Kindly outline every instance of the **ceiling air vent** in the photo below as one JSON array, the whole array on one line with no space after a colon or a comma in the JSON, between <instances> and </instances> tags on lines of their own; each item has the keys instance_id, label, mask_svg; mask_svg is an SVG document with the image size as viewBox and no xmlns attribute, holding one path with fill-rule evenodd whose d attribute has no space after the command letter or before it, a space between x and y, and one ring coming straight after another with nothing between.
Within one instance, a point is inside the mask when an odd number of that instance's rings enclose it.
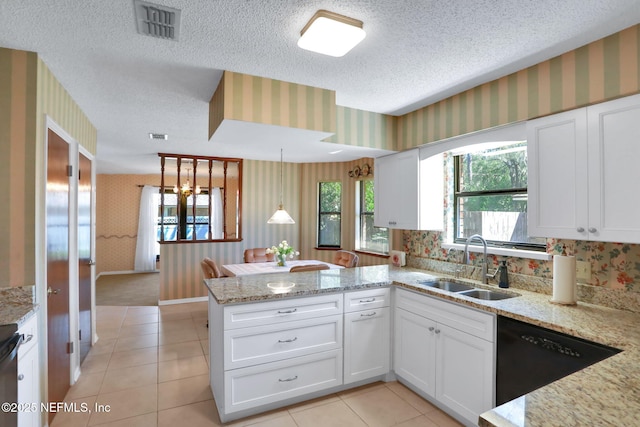
<instances>
[{"instance_id":1,"label":"ceiling air vent","mask_svg":"<svg viewBox=\"0 0 640 427\"><path fill-rule=\"evenodd\" d=\"M134 0L137 30L141 34L163 39L178 40L179 32L180 17L181 11L173 8L158 5L138 0Z\"/></svg>"}]
</instances>

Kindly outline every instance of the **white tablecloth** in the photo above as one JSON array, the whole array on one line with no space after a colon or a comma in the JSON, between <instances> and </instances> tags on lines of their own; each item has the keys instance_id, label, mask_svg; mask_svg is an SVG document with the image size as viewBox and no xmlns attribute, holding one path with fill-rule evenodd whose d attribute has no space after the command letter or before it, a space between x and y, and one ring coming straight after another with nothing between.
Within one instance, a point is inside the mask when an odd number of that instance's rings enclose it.
<instances>
[{"instance_id":1,"label":"white tablecloth","mask_svg":"<svg viewBox=\"0 0 640 427\"><path fill-rule=\"evenodd\" d=\"M246 263L223 265L221 267L222 273L227 276L239 276L260 274L281 273L288 272L294 266L316 264L324 264L328 265L330 269L337 269L344 268L343 266L316 260L287 260L285 267L279 267L276 262L268 262Z\"/></svg>"}]
</instances>

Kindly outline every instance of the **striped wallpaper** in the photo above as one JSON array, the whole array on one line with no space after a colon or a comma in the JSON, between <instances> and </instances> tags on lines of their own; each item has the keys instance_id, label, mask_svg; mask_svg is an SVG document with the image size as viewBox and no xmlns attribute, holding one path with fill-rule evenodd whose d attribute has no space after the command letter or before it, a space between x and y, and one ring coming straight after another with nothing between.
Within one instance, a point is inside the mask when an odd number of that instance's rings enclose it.
<instances>
[{"instance_id":1,"label":"striped wallpaper","mask_svg":"<svg viewBox=\"0 0 640 427\"><path fill-rule=\"evenodd\" d=\"M640 25L636 25L613 35L528 68L474 88L402 116L398 117L397 150L405 150L422 144L487 128L546 115L640 92Z\"/></svg>"},{"instance_id":2,"label":"striped wallpaper","mask_svg":"<svg viewBox=\"0 0 640 427\"><path fill-rule=\"evenodd\" d=\"M225 71L222 78L221 82L210 103L210 122L210 137L223 119L236 120L257 123L328 132L334 132L336 127L335 98L335 92L328 90L271 79ZM222 105L223 111L222 117L218 110Z\"/></svg>"},{"instance_id":3,"label":"striped wallpaper","mask_svg":"<svg viewBox=\"0 0 640 427\"><path fill-rule=\"evenodd\" d=\"M206 255L220 264L243 262L243 253L245 248L268 247L276 244L286 239L290 244L304 253L301 247L299 234L300 212L299 194L301 193L301 165L294 163L283 163L283 200L285 208L296 221L297 225L267 225L267 221L279 204L280 190L279 186L280 162L244 160L243 164L242 227L243 240L239 242L201 243L191 244L161 244L160 281L160 301L206 296L199 263Z\"/></svg>"},{"instance_id":4,"label":"striped wallpaper","mask_svg":"<svg viewBox=\"0 0 640 427\"><path fill-rule=\"evenodd\" d=\"M335 105L335 92L281 81L226 71L209 103L209 138L211 138L224 119L229 119L335 133L325 141L347 145L393 150L395 145L397 117Z\"/></svg>"},{"instance_id":5,"label":"striped wallpaper","mask_svg":"<svg viewBox=\"0 0 640 427\"><path fill-rule=\"evenodd\" d=\"M31 285L35 284L35 201L36 177L34 165L36 164L36 112L37 98L36 93L38 57L35 53L0 48L0 184L4 190L2 194L8 194L10 203L0 203L0 233L3 237L0 241L0 287Z\"/></svg>"},{"instance_id":6,"label":"striped wallpaper","mask_svg":"<svg viewBox=\"0 0 640 427\"><path fill-rule=\"evenodd\" d=\"M305 221L300 221L300 229L301 253L306 258L332 262L336 251L330 250L319 250L315 249L317 241L317 214L318 182L331 182L340 181L342 185L342 206L341 221L342 249L354 251L355 247L355 220L355 195L357 180L348 176L348 172L356 166L362 167L367 162L372 168L374 159L370 158L365 158L354 161L338 163L308 163L302 165L300 203L301 214ZM361 254L359 265L374 265L388 262L388 258ZM398 231L391 235L392 245L401 246L402 242L402 233ZM373 179L372 174L369 178Z\"/></svg>"},{"instance_id":7,"label":"striped wallpaper","mask_svg":"<svg viewBox=\"0 0 640 427\"><path fill-rule=\"evenodd\" d=\"M347 145L371 148L394 150L397 130L396 124L398 119L393 116L382 114L340 106L336 106L337 122L336 134L325 140L331 142Z\"/></svg>"},{"instance_id":8,"label":"striped wallpaper","mask_svg":"<svg viewBox=\"0 0 640 427\"><path fill-rule=\"evenodd\" d=\"M9 195L10 202L0 206L0 233L8 238L0 240L0 286L18 286L31 285L35 283L37 217L36 202L38 196L45 197L39 190L44 188L44 182L38 182L46 175L36 169L44 163L45 115L49 116L93 154L96 150L97 132L77 105L53 75L36 53L0 48L0 181Z\"/></svg>"}]
</instances>

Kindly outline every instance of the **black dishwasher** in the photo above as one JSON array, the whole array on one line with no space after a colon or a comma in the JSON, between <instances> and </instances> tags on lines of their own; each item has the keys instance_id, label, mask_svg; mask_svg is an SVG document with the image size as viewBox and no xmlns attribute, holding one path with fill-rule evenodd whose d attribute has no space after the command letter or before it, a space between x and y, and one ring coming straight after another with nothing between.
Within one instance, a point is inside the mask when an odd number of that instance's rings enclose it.
<instances>
[{"instance_id":1,"label":"black dishwasher","mask_svg":"<svg viewBox=\"0 0 640 427\"><path fill-rule=\"evenodd\" d=\"M497 324L497 358L496 381L496 404L500 405L618 353L620 350L512 319L498 315Z\"/></svg>"},{"instance_id":2,"label":"black dishwasher","mask_svg":"<svg viewBox=\"0 0 640 427\"><path fill-rule=\"evenodd\" d=\"M17 403L17 352L23 337L17 333L17 324L11 324L9 325L0 325L0 403ZM0 413L0 426L4 427L17 426L17 414L14 407L8 409L14 409L9 411L3 410Z\"/></svg>"}]
</instances>

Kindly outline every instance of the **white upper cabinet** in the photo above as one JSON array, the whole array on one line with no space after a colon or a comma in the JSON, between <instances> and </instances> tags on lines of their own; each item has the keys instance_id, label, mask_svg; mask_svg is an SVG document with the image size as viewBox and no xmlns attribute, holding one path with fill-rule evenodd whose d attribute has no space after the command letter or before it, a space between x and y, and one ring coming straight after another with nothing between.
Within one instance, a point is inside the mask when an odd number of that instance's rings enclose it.
<instances>
[{"instance_id":1,"label":"white upper cabinet","mask_svg":"<svg viewBox=\"0 0 640 427\"><path fill-rule=\"evenodd\" d=\"M418 148L375 159L374 171L375 189L375 215L374 222L376 226L401 229L418 230L443 230L444 220L443 190L444 186L444 175L442 155L438 154L422 159Z\"/></svg>"},{"instance_id":2,"label":"white upper cabinet","mask_svg":"<svg viewBox=\"0 0 640 427\"><path fill-rule=\"evenodd\" d=\"M637 163L640 153L640 94L534 120L527 122L528 155L528 216L529 232L531 236L566 238L570 239L640 243L640 203L633 197L635 184L640 182L640 168Z\"/></svg>"}]
</instances>

